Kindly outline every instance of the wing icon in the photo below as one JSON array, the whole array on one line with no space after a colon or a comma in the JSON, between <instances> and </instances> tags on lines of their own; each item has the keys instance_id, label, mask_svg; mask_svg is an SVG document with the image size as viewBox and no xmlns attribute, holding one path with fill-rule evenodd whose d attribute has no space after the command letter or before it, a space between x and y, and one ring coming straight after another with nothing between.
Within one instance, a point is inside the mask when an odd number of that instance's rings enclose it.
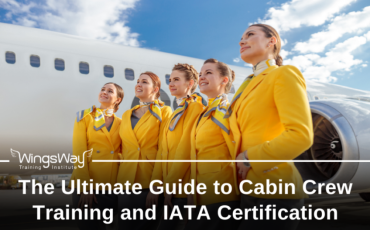
<instances>
[{"instance_id":1,"label":"wing icon","mask_svg":"<svg viewBox=\"0 0 370 230\"><path fill-rule=\"evenodd\" d=\"M16 157L20 156L20 153L18 151L11 149L10 149L12 157Z\"/></svg>"},{"instance_id":2,"label":"wing icon","mask_svg":"<svg viewBox=\"0 0 370 230\"><path fill-rule=\"evenodd\" d=\"M83 153L83 155L86 154L88 154L85 156L90 157L92 156L93 148L89 150L88 150Z\"/></svg>"}]
</instances>

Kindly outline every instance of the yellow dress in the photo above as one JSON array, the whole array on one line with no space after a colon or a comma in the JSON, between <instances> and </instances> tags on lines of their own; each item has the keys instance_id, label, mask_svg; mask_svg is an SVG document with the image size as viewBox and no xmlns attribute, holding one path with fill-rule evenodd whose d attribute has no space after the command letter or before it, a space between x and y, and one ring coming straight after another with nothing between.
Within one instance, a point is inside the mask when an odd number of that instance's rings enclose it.
<instances>
[{"instance_id":1,"label":"yellow dress","mask_svg":"<svg viewBox=\"0 0 370 230\"><path fill-rule=\"evenodd\" d=\"M117 181L118 163L114 162L92 162L92 160L118 160L118 154L121 153L121 139L119 133L119 128L122 120L114 115L114 120L110 131L109 133L105 126L99 130L94 130L94 122L95 112L91 112L84 117L79 121L75 121L73 133L73 155L80 157L81 160L84 157L85 166L80 169L78 161L74 164L75 168L71 177L71 181L74 180L80 179L81 183L86 180L89 184L91 179L93 179L94 187L96 183L109 183L113 186ZM83 157L84 152L93 148L92 155L89 159L85 153Z\"/></svg>"},{"instance_id":2,"label":"yellow dress","mask_svg":"<svg viewBox=\"0 0 370 230\"><path fill-rule=\"evenodd\" d=\"M204 106L200 103L190 99L186 101L187 107L171 132L170 128L171 121L176 118L176 110L172 115L166 124L163 132L161 150L158 151L157 159L162 160L190 160L190 136L192 128L198 116L203 110ZM173 183L178 184L180 178L183 185L189 181L190 175L190 162L178 162L174 163L170 162L156 162L152 178L152 180L161 180L172 185ZM177 194L173 196L176 198L185 198L188 196L182 192L184 194Z\"/></svg>"},{"instance_id":3,"label":"yellow dress","mask_svg":"<svg viewBox=\"0 0 370 230\"><path fill-rule=\"evenodd\" d=\"M164 106L160 109L161 113L161 121L148 110L140 119L134 128L132 130L131 121L131 116L133 111L138 108L137 106L125 112L122 117L122 121L119 133L122 140L122 154L123 160L155 160L158 149L159 140L161 140L160 135L163 131L164 125L172 114L172 109L168 106ZM117 178L117 182L124 184L127 180L131 185L134 183L140 183L143 189L149 188L154 167L154 162L124 162L119 165L119 169Z\"/></svg>"},{"instance_id":4,"label":"yellow dress","mask_svg":"<svg viewBox=\"0 0 370 230\"><path fill-rule=\"evenodd\" d=\"M203 183L207 186L206 194L202 195L196 194L194 198L196 205L205 205L222 202L239 200L240 199L237 187L235 164L227 162L197 162L191 162L191 178L196 180L196 184ZM212 118L213 111L210 116L204 116L212 107L207 107L204 113L199 115L192 130L191 138L191 160L227 160L236 159L233 155L234 151L234 144L231 136L224 131ZM217 180L221 185L224 183L229 183L232 187L232 191L229 195L222 194L216 195L213 184ZM211 98L208 105L212 104L212 100Z\"/></svg>"},{"instance_id":5,"label":"yellow dress","mask_svg":"<svg viewBox=\"0 0 370 230\"><path fill-rule=\"evenodd\" d=\"M313 142L313 134L311 113L307 97L305 81L300 71L294 66L285 66L279 67L275 65L268 68L253 79L245 89L232 107L232 112L229 120L230 128L236 142L235 155L247 150L249 159L252 160L290 160L294 159L310 147ZM244 190L247 191L254 188L255 183L261 183L266 186L266 179L278 185L281 178L283 183L294 183L296 188L295 194L281 195L277 194L273 195L261 195L253 193L249 195L260 198L279 199L299 199L307 197L302 188L302 178L294 163L281 163L277 162L265 163L255 163L251 162L251 169L248 173L246 179L251 180L254 185L244 184Z\"/></svg>"}]
</instances>

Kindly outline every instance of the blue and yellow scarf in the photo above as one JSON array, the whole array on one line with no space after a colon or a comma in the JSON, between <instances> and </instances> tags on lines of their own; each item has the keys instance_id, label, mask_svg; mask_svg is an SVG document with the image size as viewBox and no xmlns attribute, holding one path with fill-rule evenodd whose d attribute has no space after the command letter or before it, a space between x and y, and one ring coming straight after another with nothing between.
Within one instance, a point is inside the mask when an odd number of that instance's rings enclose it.
<instances>
[{"instance_id":1,"label":"blue and yellow scarf","mask_svg":"<svg viewBox=\"0 0 370 230\"><path fill-rule=\"evenodd\" d=\"M186 110L188 106L189 102L197 102L201 104L203 104L203 98L197 93L193 93L192 95L185 98L182 101L173 113L174 115L170 122L169 126L169 130L172 131L174 130L178 122Z\"/></svg>"},{"instance_id":2,"label":"blue and yellow scarf","mask_svg":"<svg viewBox=\"0 0 370 230\"><path fill-rule=\"evenodd\" d=\"M95 112L94 125L94 129L97 131L101 129L105 126L105 120L104 116L108 116L109 117L113 116L113 109L104 109L96 108L94 104L93 106L87 109L77 112L77 122L81 121L86 115L92 112Z\"/></svg>"},{"instance_id":3,"label":"blue and yellow scarf","mask_svg":"<svg viewBox=\"0 0 370 230\"><path fill-rule=\"evenodd\" d=\"M209 107L207 111L203 116L203 117L207 117L211 115L212 115L211 120L216 124L223 130L228 134L230 134L229 122L228 119L224 118L226 111L227 113L227 108L229 104L227 96L227 94L221 94L216 97L217 98L211 99L210 98L208 103Z\"/></svg>"},{"instance_id":4,"label":"blue and yellow scarf","mask_svg":"<svg viewBox=\"0 0 370 230\"><path fill-rule=\"evenodd\" d=\"M132 110L135 110L142 107L148 106L149 108L150 113L155 117L161 122L162 122L161 109L164 105L164 102L161 101L157 99L157 100L154 101L149 103L150 104L146 104L138 105L134 106Z\"/></svg>"}]
</instances>

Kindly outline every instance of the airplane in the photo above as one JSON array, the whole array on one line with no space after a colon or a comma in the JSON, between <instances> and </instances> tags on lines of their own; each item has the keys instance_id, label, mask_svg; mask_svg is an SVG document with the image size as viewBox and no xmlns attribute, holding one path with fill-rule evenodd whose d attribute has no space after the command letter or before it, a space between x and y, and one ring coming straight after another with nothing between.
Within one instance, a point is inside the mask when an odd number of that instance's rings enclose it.
<instances>
[{"instance_id":1,"label":"airplane","mask_svg":"<svg viewBox=\"0 0 370 230\"><path fill-rule=\"evenodd\" d=\"M134 96L134 87L139 74L146 71L155 72L160 78L162 83L160 99L172 108L176 108L176 101L168 89L168 80L172 67L178 63L188 63L200 70L204 60L142 48L132 47L39 29L0 23L0 70L1 74L0 99L2 108L0 138L0 160L9 161L0 163L0 175L18 175L24 178L29 178L33 175L62 174L72 173L72 169L67 167L57 169L52 167L45 168L43 163L34 163L34 167L22 168L19 160L16 154L33 154L33 161L41 161L34 156L47 156L72 153L72 133L76 112L98 104L98 92L105 83L114 82L122 86L125 96L117 113L118 117L140 101ZM324 160L324 162L295 163L303 178L325 183L353 183L353 193L359 193L364 200L370 201L370 181L367 177L370 173L369 162L336 162L337 160L370 161L370 92L328 83L324 83L307 80L307 96L310 103L315 134L313 146L296 159L301 160ZM237 75L229 96L230 101L244 79L252 73L252 69L230 65Z\"/></svg>"}]
</instances>

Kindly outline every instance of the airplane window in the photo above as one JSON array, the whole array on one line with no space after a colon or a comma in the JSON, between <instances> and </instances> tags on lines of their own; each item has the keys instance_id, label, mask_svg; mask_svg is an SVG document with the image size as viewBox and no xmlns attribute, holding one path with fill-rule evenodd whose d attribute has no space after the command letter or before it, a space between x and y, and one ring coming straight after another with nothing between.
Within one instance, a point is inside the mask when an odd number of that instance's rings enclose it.
<instances>
[{"instance_id":1,"label":"airplane window","mask_svg":"<svg viewBox=\"0 0 370 230\"><path fill-rule=\"evenodd\" d=\"M59 71L64 71L65 69L65 63L63 59L57 59L59 58L55 59L55 69Z\"/></svg>"},{"instance_id":2,"label":"airplane window","mask_svg":"<svg viewBox=\"0 0 370 230\"><path fill-rule=\"evenodd\" d=\"M232 85L229 92L231 94L235 94L235 88L233 84Z\"/></svg>"},{"instance_id":3,"label":"airplane window","mask_svg":"<svg viewBox=\"0 0 370 230\"><path fill-rule=\"evenodd\" d=\"M134 75L134 71L131 69L126 68L125 71L125 78L128 80L133 81L135 79Z\"/></svg>"},{"instance_id":4,"label":"airplane window","mask_svg":"<svg viewBox=\"0 0 370 230\"><path fill-rule=\"evenodd\" d=\"M161 89L160 92L160 100L164 102L166 104L164 105L171 106L171 102L169 97L166 92Z\"/></svg>"},{"instance_id":5,"label":"airplane window","mask_svg":"<svg viewBox=\"0 0 370 230\"><path fill-rule=\"evenodd\" d=\"M168 86L169 84L170 75L168 74L165 75L166 83Z\"/></svg>"},{"instance_id":6,"label":"airplane window","mask_svg":"<svg viewBox=\"0 0 370 230\"><path fill-rule=\"evenodd\" d=\"M36 55L31 55L30 58L30 65L33 67L40 67L40 57Z\"/></svg>"},{"instance_id":7,"label":"airplane window","mask_svg":"<svg viewBox=\"0 0 370 230\"><path fill-rule=\"evenodd\" d=\"M14 64L16 62L16 58L15 53L11 52L7 51L9 52L6 52L5 56L6 58L6 62L10 64Z\"/></svg>"},{"instance_id":8,"label":"airplane window","mask_svg":"<svg viewBox=\"0 0 370 230\"><path fill-rule=\"evenodd\" d=\"M81 74L89 74L89 64L86 62L80 62L79 65L79 70Z\"/></svg>"},{"instance_id":9,"label":"airplane window","mask_svg":"<svg viewBox=\"0 0 370 230\"><path fill-rule=\"evenodd\" d=\"M113 78L114 74L114 70L112 66L105 65L104 68L104 76L109 78Z\"/></svg>"}]
</instances>

